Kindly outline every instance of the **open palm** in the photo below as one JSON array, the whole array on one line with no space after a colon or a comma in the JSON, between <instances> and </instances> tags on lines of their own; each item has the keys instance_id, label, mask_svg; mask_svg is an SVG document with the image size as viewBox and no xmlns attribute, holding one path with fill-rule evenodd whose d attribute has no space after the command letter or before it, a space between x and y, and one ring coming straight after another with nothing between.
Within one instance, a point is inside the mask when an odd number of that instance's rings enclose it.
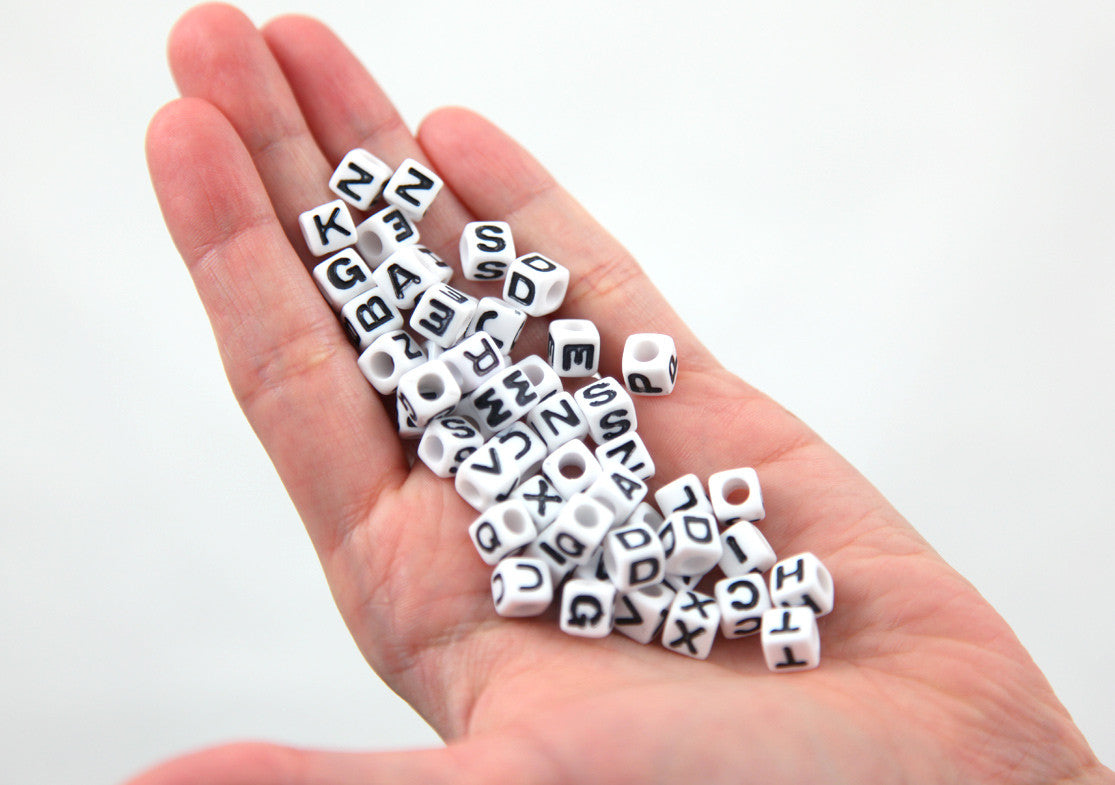
<instances>
[{"instance_id":1,"label":"open palm","mask_svg":"<svg viewBox=\"0 0 1115 785\"><path fill-rule=\"evenodd\" d=\"M722 368L678 319L634 262L521 148L480 117L461 109L438 110L412 135L371 77L329 31L311 19L285 16L261 30L228 6L202 6L185 15L170 36L170 61L183 97L162 108L148 130L148 160L166 221L208 311L233 389L307 526L344 619L370 665L450 742L444 749L364 755L292 750L269 745L236 745L198 753L165 765L136 780L143 783L423 782L545 783L746 782L1047 782L1109 777L1006 624L966 581L946 565L870 484L794 416ZM505 621L492 612L489 573L466 539L475 511L419 462L412 467L388 409L364 379L337 319L311 281L296 216L332 198L326 186L333 164L357 145L394 164L409 156L427 160L448 184L421 225L423 242L450 260L464 222L477 219L510 221L518 248L545 254L570 268L573 282L560 315L595 320L605 348L601 372L614 374L625 335L656 331L673 335L683 362L674 395L638 401L640 432L656 460L658 480L754 465L764 480L767 538L781 555L810 549L829 566L838 588L837 610L821 620L824 656L820 669L790 676L770 674L754 641L719 642L707 661L696 661L616 635L597 642L565 636L551 621ZM540 349L544 324L538 319L521 340L526 353Z\"/></svg>"}]
</instances>

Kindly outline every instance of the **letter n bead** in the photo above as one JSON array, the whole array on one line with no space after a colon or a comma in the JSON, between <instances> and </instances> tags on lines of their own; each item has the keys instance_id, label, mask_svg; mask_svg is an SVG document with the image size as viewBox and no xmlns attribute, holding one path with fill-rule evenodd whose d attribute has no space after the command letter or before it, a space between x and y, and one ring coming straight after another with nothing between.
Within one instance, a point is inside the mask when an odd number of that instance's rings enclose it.
<instances>
[{"instance_id":1,"label":"letter n bead","mask_svg":"<svg viewBox=\"0 0 1115 785\"><path fill-rule=\"evenodd\" d=\"M491 577L492 594L497 614L506 617L523 617L536 616L544 612L553 599L553 585L548 568L541 560L522 557L508 557L499 562Z\"/></svg>"},{"instance_id":2,"label":"letter n bead","mask_svg":"<svg viewBox=\"0 0 1115 785\"><path fill-rule=\"evenodd\" d=\"M329 188L341 198L358 210L367 211L379 195L392 173L391 167L368 151L361 148L355 148L345 155L329 180Z\"/></svg>"},{"instance_id":3,"label":"letter n bead","mask_svg":"<svg viewBox=\"0 0 1115 785\"><path fill-rule=\"evenodd\" d=\"M622 357L622 372L626 388L633 394L644 395L666 395L672 392L676 381L678 365L677 351L673 340L669 335L649 333L631 334L627 339Z\"/></svg>"},{"instance_id":4,"label":"letter n bead","mask_svg":"<svg viewBox=\"0 0 1115 785\"><path fill-rule=\"evenodd\" d=\"M809 607L800 606L791 608L773 608L763 613L761 624L761 644L768 668L774 672L806 670L817 667L820 662L820 643L819 630L815 614Z\"/></svg>"},{"instance_id":5,"label":"letter n bead","mask_svg":"<svg viewBox=\"0 0 1115 785\"><path fill-rule=\"evenodd\" d=\"M385 201L401 210L411 219L415 221L421 220L443 185L441 178L430 169L414 159L408 158L400 164L383 188L383 196Z\"/></svg>"},{"instance_id":6,"label":"letter n bead","mask_svg":"<svg viewBox=\"0 0 1115 785\"><path fill-rule=\"evenodd\" d=\"M675 597L667 614L662 633L662 644L666 649L698 659L706 659L710 652L720 621L720 611L714 598L701 593L689 590L681 590Z\"/></svg>"}]
</instances>

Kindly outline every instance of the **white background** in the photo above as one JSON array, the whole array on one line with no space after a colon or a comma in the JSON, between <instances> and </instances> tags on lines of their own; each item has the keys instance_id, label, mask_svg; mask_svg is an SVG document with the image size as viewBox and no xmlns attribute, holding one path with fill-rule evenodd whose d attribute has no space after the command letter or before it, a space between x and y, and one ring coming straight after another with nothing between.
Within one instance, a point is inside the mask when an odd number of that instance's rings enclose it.
<instances>
[{"instance_id":1,"label":"white background","mask_svg":"<svg viewBox=\"0 0 1115 785\"><path fill-rule=\"evenodd\" d=\"M1115 99L1115 14L1110 3L741 3L616 3L377 3L336 1L301 7L253 1L246 8L259 23L286 10L312 11L342 33L414 124L435 106L456 102L485 112L524 142L631 250L727 365L786 404L848 456L1008 619L1106 764L1115 764L1112 591L1115 358ZM0 31L2 270L0 312L0 755L7 781L110 783L169 754L224 740L259 738L299 744L383 749L434 743L434 734L367 670L339 620L299 521L228 390L201 307L163 227L145 171L141 144L149 115L175 94L163 58L166 34L186 3L5 1Z\"/></svg>"}]
</instances>

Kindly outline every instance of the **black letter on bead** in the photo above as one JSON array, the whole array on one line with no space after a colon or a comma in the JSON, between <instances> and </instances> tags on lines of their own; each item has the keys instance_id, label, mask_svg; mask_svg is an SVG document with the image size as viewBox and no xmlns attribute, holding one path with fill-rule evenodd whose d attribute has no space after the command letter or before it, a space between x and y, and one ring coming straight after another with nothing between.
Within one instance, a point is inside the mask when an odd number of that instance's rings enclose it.
<instances>
[{"instance_id":1,"label":"black letter on bead","mask_svg":"<svg viewBox=\"0 0 1115 785\"><path fill-rule=\"evenodd\" d=\"M504 387L515 392L515 403L519 406L525 406L537 400L538 396L533 388L533 384L525 376L520 369L516 368L510 373L502 379Z\"/></svg>"},{"instance_id":2,"label":"black letter on bead","mask_svg":"<svg viewBox=\"0 0 1115 785\"><path fill-rule=\"evenodd\" d=\"M327 268L327 279L335 288L341 290L351 288L358 283L365 281L367 277L359 265L351 258L346 256L338 259Z\"/></svg>"},{"instance_id":3,"label":"black letter on bead","mask_svg":"<svg viewBox=\"0 0 1115 785\"><path fill-rule=\"evenodd\" d=\"M493 524L489 521L485 521L476 529L476 541L478 546L487 553L491 553L501 546L502 543Z\"/></svg>"},{"instance_id":4,"label":"black letter on bead","mask_svg":"<svg viewBox=\"0 0 1115 785\"><path fill-rule=\"evenodd\" d=\"M418 325L439 337L443 336L448 328L456 312L450 307L432 297L428 302L432 310L430 314L419 320Z\"/></svg>"},{"instance_id":5,"label":"black letter on bead","mask_svg":"<svg viewBox=\"0 0 1115 785\"><path fill-rule=\"evenodd\" d=\"M548 502L552 502L560 506L563 501L561 496L547 493L548 484L539 479L539 490L537 494L523 492L522 499L535 502L539 516L544 516L546 513L546 507Z\"/></svg>"},{"instance_id":6,"label":"black letter on bead","mask_svg":"<svg viewBox=\"0 0 1115 785\"><path fill-rule=\"evenodd\" d=\"M567 620L567 624L577 627L593 626L599 622L603 616L603 609L600 599L592 595L578 595L571 602L569 607L570 616ZM580 606L587 606L593 613L582 613L578 610Z\"/></svg>"},{"instance_id":7,"label":"black letter on bead","mask_svg":"<svg viewBox=\"0 0 1115 785\"><path fill-rule=\"evenodd\" d=\"M365 185L370 183L374 180L374 176L350 160L347 166L352 171L358 176L354 178L347 178L338 180L337 185L337 189L347 195L355 201L361 201L361 196L353 190L351 186L356 185Z\"/></svg>"},{"instance_id":8,"label":"black letter on bead","mask_svg":"<svg viewBox=\"0 0 1115 785\"><path fill-rule=\"evenodd\" d=\"M405 334L392 335L392 339L402 344L405 357L409 359L425 358L424 353L419 349L415 347L409 335Z\"/></svg>"},{"instance_id":9,"label":"black letter on bead","mask_svg":"<svg viewBox=\"0 0 1115 785\"><path fill-rule=\"evenodd\" d=\"M727 594L734 594L739 588L746 588L751 598L745 602L735 599L731 600L730 605L733 609L740 610L751 610L757 605L761 596L759 591L750 580L741 579L730 583L726 588Z\"/></svg>"},{"instance_id":10,"label":"black letter on bead","mask_svg":"<svg viewBox=\"0 0 1115 785\"><path fill-rule=\"evenodd\" d=\"M405 290L415 283L421 283L421 277L415 274L398 264L394 264L388 266L387 274L388 278L392 285L396 300L403 300L405 294Z\"/></svg>"},{"instance_id":11,"label":"black letter on bead","mask_svg":"<svg viewBox=\"0 0 1115 785\"><path fill-rule=\"evenodd\" d=\"M529 584L523 584L518 587L523 591L529 591L536 590L542 587L544 580L543 574L540 568L533 564L525 563L519 563L515 566L520 570L533 574L535 583Z\"/></svg>"},{"instance_id":12,"label":"black letter on bead","mask_svg":"<svg viewBox=\"0 0 1115 785\"><path fill-rule=\"evenodd\" d=\"M595 347L591 344L571 344L563 347L562 354L562 371L570 371L573 367L588 368L593 367L595 355Z\"/></svg>"},{"instance_id":13,"label":"black letter on bead","mask_svg":"<svg viewBox=\"0 0 1115 785\"><path fill-rule=\"evenodd\" d=\"M422 172L413 167L409 167L407 173L413 177L417 178L417 182L400 184L395 188L395 192L400 198L416 207L420 206L422 203L408 192L412 190L425 191L432 189L434 181Z\"/></svg>"},{"instance_id":14,"label":"black letter on bead","mask_svg":"<svg viewBox=\"0 0 1115 785\"><path fill-rule=\"evenodd\" d=\"M506 299L515 301L527 307L531 306L534 301L536 294L536 288L534 282L527 277L516 271L512 271L507 287ZM520 292L520 287L525 287L524 291Z\"/></svg>"},{"instance_id":15,"label":"black letter on bead","mask_svg":"<svg viewBox=\"0 0 1115 785\"><path fill-rule=\"evenodd\" d=\"M686 531L689 537L694 541L700 543L712 543L714 534L713 536L714 529L709 518L705 516L697 516L685 515L683 518Z\"/></svg>"},{"instance_id":16,"label":"black letter on bead","mask_svg":"<svg viewBox=\"0 0 1115 785\"><path fill-rule=\"evenodd\" d=\"M639 394L658 394L663 392L663 388L653 386L649 378L643 374L637 373L630 373L627 378L627 386L633 392Z\"/></svg>"},{"instance_id":17,"label":"black letter on bead","mask_svg":"<svg viewBox=\"0 0 1115 785\"><path fill-rule=\"evenodd\" d=\"M329 229L334 229L347 237L351 234L349 231L335 222L340 215L342 210L339 205L332 210L327 221L323 224L320 215L313 215L313 222L315 227L318 232L320 241L324 245L329 244L328 233Z\"/></svg>"},{"instance_id":18,"label":"black letter on bead","mask_svg":"<svg viewBox=\"0 0 1115 785\"><path fill-rule=\"evenodd\" d=\"M631 601L627 595L621 595L618 603L622 603L630 613L630 616L621 616L617 613L614 623L618 626L625 625L638 625L643 623L643 618Z\"/></svg>"},{"instance_id":19,"label":"black letter on bead","mask_svg":"<svg viewBox=\"0 0 1115 785\"><path fill-rule=\"evenodd\" d=\"M779 564L775 571L776 590L781 589L785 580L790 577L794 577L798 583L804 580L804 560L800 558L795 561L795 569L786 573L784 564Z\"/></svg>"},{"instance_id":20,"label":"black letter on bead","mask_svg":"<svg viewBox=\"0 0 1115 785\"><path fill-rule=\"evenodd\" d=\"M783 652L786 660L775 664L775 668L782 668L799 667L808 665L808 662L801 660L795 660L793 654L792 648L788 646L783 646Z\"/></svg>"},{"instance_id":21,"label":"black letter on bead","mask_svg":"<svg viewBox=\"0 0 1115 785\"><path fill-rule=\"evenodd\" d=\"M395 242L400 243L408 239L414 235L414 230L407 218L400 210L394 209L382 216L382 220L383 224L393 227L396 231L395 238Z\"/></svg>"},{"instance_id":22,"label":"black letter on bead","mask_svg":"<svg viewBox=\"0 0 1115 785\"><path fill-rule=\"evenodd\" d=\"M693 643L693 639L706 632L705 628L697 627L692 630L687 628L682 620L674 619L681 636L669 643L670 648L676 648L683 643L686 646L691 654L697 655L698 651Z\"/></svg>"},{"instance_id":23,"label":"black letter on bead","mask_svg":"<svg viewBox=\"0 0 1115 785\"><path fill-rule=\"evenodd\" d=\"M500 225L484 224L475 228L475 234L478 240L488 242L478 242L477 247L479 250L490 253L497 253L506 249L506 243L502 237L503 229Z\"/></svg>"},{"instance_id":24,"label":"black letter on bead","mask_svg":"<svg viewBox=\"0 0 1115 785\"><path fill-rule=\"evenodd\" d=\"M681 607L680 610L685 611L692 609L696 609L700 613L702 618L706 619L710 618L704 610L704 605L714 604L715 600L711 598L703 600L695 593L687 591L690 602L689 604Z\"/></svg>"}]
</instances>

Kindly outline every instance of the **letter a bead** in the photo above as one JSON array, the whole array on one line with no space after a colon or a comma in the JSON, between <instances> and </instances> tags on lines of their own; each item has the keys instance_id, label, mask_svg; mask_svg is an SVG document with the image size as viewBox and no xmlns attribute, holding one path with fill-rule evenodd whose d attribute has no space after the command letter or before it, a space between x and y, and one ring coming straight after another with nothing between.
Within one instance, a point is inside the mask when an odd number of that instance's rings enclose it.
<instances>
[{"instance_id":1,"label":"letter a bead","mask_svg":"<svg viewBox=\"0 0 1115 785\"><path fill-rule=\"evenodd\" d=\"M641 395L666 395L672 392L676 380L678 364L677 353L673 339L668 335L648 333L630 335L626 341L622 359L622 370L625 386L631 393Z\"/></svg>"}]
</instances>

